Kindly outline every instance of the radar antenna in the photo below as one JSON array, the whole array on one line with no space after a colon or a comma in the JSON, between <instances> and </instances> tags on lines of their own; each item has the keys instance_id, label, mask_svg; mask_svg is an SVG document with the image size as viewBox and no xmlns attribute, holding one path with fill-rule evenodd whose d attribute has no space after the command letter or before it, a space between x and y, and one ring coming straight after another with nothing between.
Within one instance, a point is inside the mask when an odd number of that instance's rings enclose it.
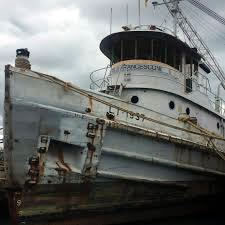
<instances>
[{"instance_id":1,"label":"radar antenna","mask_svg":"<svg viewBox=\"0 0 225 225\"><path fill-rule=\"evenodd\" d=\"M158 4L160 3L155 2L151 3L155 6L162 5L166 5L170 13L174 19L174 33L175 37L177 34L177 25L180 25L179 26L185 35L188 39L192 47L196 48L197 49L199 54L201 55L204 62L209 68L214 75L218 78L221 83L222 86L225 90L225 74L216 59L211 51L201 37L193 26L189 21L184 15L180 7L179 6L179 2L182 0L172 0L168 2L167 0L163 0L163 3ZM219 15L217 14L211 10L214 14L215 15ZM202 9L199 5L198 6L199 9ZM206 8L208 7L203 7Z\"/></svg>"}]
</instances>

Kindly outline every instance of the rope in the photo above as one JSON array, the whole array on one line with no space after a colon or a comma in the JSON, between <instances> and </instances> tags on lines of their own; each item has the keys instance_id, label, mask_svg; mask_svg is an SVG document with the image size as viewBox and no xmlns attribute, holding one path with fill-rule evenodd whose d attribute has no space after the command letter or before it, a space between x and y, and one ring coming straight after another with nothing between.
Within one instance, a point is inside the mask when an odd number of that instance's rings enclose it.
<instances>
[{"instance_id":1,"label":"rope","mask_svg":"<svg viewBox=\"0 0 225 225\"><path fill-rule=\"evenodd\" d=\"M143 114L135 113L137 112L130 111L121 107L108 102L101 99L97 97L87 93L86 91L74 86L69 83L67 83L55 77L53 77L37 72L36 73L50 81L58 84L63 87L67 86L66 87L71 90L88 98L92 98L92 100L94 100L117 110L120 111L127 113L133 116L136 116L144 121L144 120L165 126L170 127L170 128L182 131L189 133L196 134L194 135L204 136L209 138L213 138L219 140L225 141L225 139L222 137L204 133L193 131L180 127L173 125L148 117Z\"/></svg>"},{"instance_id":2,"label":"rope","mask_svg":"<svg viewBox=\"0 0 225 225\"><path fill-rule=\"evenodd\" d=\"M210 135L212 137L206 137L209 139L205 139L209 142L210 142L215 152L225 161L225 155L217 148L215 144L212 140L213 139L215 139L215 135L218 137L221 137L215 134L214 134L213 134L209 131L201 127L200 126L193 123L190 120L186 119L182 119L183 122L187 122L190 125L199 130L204 134Z\"/></svg>"}]
</instances>

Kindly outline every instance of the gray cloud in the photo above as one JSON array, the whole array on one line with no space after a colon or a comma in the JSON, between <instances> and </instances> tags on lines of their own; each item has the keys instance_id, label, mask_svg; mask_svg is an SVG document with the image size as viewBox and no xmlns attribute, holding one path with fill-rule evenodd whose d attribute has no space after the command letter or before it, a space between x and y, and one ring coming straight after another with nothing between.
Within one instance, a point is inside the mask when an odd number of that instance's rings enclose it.
<instances>
[{"instance_id":1,"label":"gray cloud","mask_svg":"<svg viewBox=\"0 0 225 225\"><path fill-rule=\"evenodd\" d=\"M28 25L22 22L24 21L20 21L15 18L10 18L9 20L10 24L14 26L17 30L22 32L25 33L32 34L32 30L31 27L27 26Z\"/></svg>"},{"instance_id":2,"label":"gray cloud","mask_svg":"<svg viewBox=\"0 0 225 225\"><path fill-rule=\"evenodd\" d=\"M57 76L67 81L72 82L83 87L89 87L89 73L97 68L105 66L109 61L100 53L99 44L102 38L109 34L109 24L110 8L113 7L113 32L120 31L122 25L126 24L126 5L129 1L129 24L137 24L138 19L137 6L137 0L122 1L120 0L109 1L101 0L96 1L90 0L64 0L30 1L24 0L16 1L10 0L8 1L0 0L1 5L0 24L1 28L0 37L0 112L2 111L3 105L4 83L4 64L14 64L15 52L16 48L26 47L30 50L31 54L30 60L32 64L32 69ZM225 28L206 16L206 21L200 21L200 16L205 16L195 9L188 3L182 3L181 5L186 11L187 16L198 29L208 43L212 50L216 52L219 57L223 59L225 55L221 44L221 34L225 38ZM166 26L172 27L171 18L167 16L168 14L166 7L162 7L155 9L151 6L151 1L149 1L149 7L145 9L143 0L141 20L143 24L155 24L159 25L166 18ZM224 17L224 0L217 0L216 5L213 1L201 0L201 2L218 12ZM218 58L224 68L224 62ZM216 26L217 31L213 32Z\"/></svg>"}]
</instances>

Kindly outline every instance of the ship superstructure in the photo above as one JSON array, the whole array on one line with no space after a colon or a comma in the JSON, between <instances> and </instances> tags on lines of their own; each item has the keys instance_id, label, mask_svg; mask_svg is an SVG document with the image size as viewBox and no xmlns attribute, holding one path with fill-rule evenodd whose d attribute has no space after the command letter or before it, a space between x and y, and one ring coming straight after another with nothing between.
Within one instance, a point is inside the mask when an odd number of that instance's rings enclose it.
<instances>
[{"instance_id":1,"label":"ship superstructure","mask_svg":"<svg viewBox=\"0 0 225 225\"><path fill-rule=\"evenodd\" d=\"M103 78L95 80L95 73L91 74L92 90L86 90L43 73L32 71L29 61L29 50L20 48L17 52L16 67L6 65L5 71L4 158L4 187L8 194L9 206L14 225L32 219L34 224L41 218L48 218L49 224L55 217L59 220L66 217L71 224L82 224L86 217L93 221L101 221L109 217L115 222L135 220L142 214L154 218L156 209L164 213L175 204L184 206L188 202L198 199L221 194L224 190L225 160L224 108L220 97L211 92L207 75L210 71L198 49L190 47L175 36L164 32L155 26L123 27L124 31L112 34L103 39L99 48L110 60L110 65L106 67ZM134 212L133 216L126 212ZM187 212L180 210L181 214ZM114 215L119 215L116 220Z\"/></svg>"}]
</instances>

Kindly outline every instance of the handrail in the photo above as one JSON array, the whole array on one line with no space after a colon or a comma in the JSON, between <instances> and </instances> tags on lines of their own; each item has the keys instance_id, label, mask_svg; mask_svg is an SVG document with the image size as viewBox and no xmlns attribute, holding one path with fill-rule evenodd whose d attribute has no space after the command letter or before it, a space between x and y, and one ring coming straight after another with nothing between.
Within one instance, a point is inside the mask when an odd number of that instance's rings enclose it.
<instances>
[{"instance_id":1,"label":"handrail","mask_svg":"<svg viewBox=\"0 0 225 225\"><path fill-rule=\"evenodd\" d=\"M185 79L189 78L190 79L195 83L198 88L198 89L193 91L198 91L208 96L209 101L212 107L218 112L222 115L225 115L225 101L223 98L219 97L214 93L212 91L208 77L198 71L192 76L188 75L190 74L185 74L175 69L166 67L162 67L167 69L166 73L167 73L177 78L181 76ZM91 79L90 89L95 90L102 90L108 86L112 85L110 80L109 79L111 76L111 67L112 66L108 65L105 67L103 67L94 71L90 73L90 81ZM95 79L96 72L104 71L103 75L102 73L102 78L99 78L97 75Z\"/></svg>"},{"instance_id":2,"label":"handrail","mask_svg":"<svg viewBox=\"0 0 225 225\"><path fill-rule=\"evenodd\" d=\"M103 67L99 69L95 70L94 71L90 73L90 81L91 79L90 89L98 89L102 90L106 85L107 84L109 85L110 83L108 79L108 78L111 73L111 66L109 65L105 66L107 67ZM104 73L103 78L96 78L95 80L95 77L93 76L95 76L97 72L102 71L104 70ZM108 76L108 70L110 67L110 73Z\"/></svg>"}]
</instances>

